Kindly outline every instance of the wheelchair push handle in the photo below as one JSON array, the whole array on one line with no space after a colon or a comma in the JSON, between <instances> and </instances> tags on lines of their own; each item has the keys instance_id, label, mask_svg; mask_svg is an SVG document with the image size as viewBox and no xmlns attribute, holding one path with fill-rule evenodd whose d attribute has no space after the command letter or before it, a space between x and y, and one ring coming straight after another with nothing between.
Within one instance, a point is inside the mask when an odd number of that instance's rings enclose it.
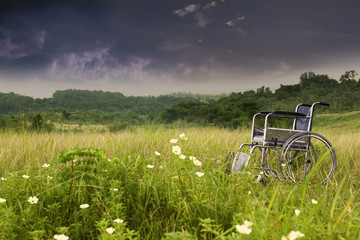
<instances>
[{"instance_id":1,"label":"wheelchair push handle","mask_svg":"<svg viewBox=\"0 0 360 240\"><path fill-rule=\"evenodd\" d=\"M324 106L330 107L329 106L331 105L329 103L323 102L318 102L317 104Z\"/></svg>"}]
</instances>

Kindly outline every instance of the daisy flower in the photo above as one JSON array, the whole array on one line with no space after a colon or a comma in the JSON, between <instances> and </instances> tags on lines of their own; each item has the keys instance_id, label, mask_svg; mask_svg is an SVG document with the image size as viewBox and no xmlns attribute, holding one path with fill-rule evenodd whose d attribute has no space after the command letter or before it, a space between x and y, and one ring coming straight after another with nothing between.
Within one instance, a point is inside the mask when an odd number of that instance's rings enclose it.
<instances>
[{"instance_id":1,"label":"daisy flower","mask_svg":"<svg viewBox=\"0 0 360 240\"><path fill-rule=\"evenodd\" d=\"M48 168L50 165L46 163L45 162L42 166L42 168Z\"/></svg>"},{"instance_id":2,"label":"daisy flower","mask_svg":"<svg viewBox=\"0 0 360 240\"><path fill-rule=\"evenodd\" d=\"M298 231L291 231L287 237L283 236L282 235L281 240L294 240L305 236L304 234Z\"/></svg>"},{"instance_id":3,"label":"daisy flower","mask_svg":"<svg viewBox=\"0 0 360 240\"><path fill-rule=\"evenodd\" d=\"M178 140L176 139L172 139L171 138L170 143L174 144L178 142Z\"/></svg>"},{"instance_id":4,"label":"daisy flower","mask_svg":"<svg viewBox=\"0 0 360 240\"><path fill-rule=\"evenodd\" d=\"M82 209L88 208L89 206L89 204L81 204L80 207Z\"/></svg>"},{"instance_id":5,"label":"daisy flower","mask_svg":"<svg viewBox=\"0 0 360 240\"><path fill-rule=\"evenodd\" d=\"M181 154L181 150L180 146L173 146L172 148L172 152L177 155L180 155Z\"/></svg>"},{"instance_id":6,"label":"daisy flower","mask_svg":"<svg viewBox=\"0 0 360 240\"><path fill-rule=\"evenodd\" d=\"M39 199L35 196L31 197L29 197L28 202L32 204L36 204L37 203Z\"/></svg>"},{"instance_id":7,"label":"daisy flower","mask_svg":"<svg viewBox=\"0 0 360 240\"><path fill-rule=\"evenodd\" d=\"M189 159L192 161L194 161L198 159L194 156L190 156Z\"/></svg>"},{"instance_id":8,"label":"daisy flower","mask_svg":"<svg viewBox=\"0 0 360 240\"><path fill-rule=\"evenodd\" d=\"M61 235L54 235L54 239L59 240L68 240L69 238L69 237L63 234L59 234Z\"/></svg>"},{"instance_id":9,"label":"daisy flower","mask_svg":"<svg viewBox=\"0 0 360 240\"><path fill-rule=\"evenodd\" d=\"M236 225L236 229L239 233L248 235L248 233L249 235L252 231L253 230L245 225Z\"/></svg>"},{"instance_id":10,"label":"daisy flower","mask_svg":"<svg viewBox=\"0 0 360 240\"><path fill-rule=\"evenodd\" d=\"M121 219L115 219L114 222L117 223L123 223L125 221Z\"/></svg>"},{"instance_id":11,"label":"daisy flower","mask_svg":"<svg viewBox=\"0 0 360 240\"><path fill-rule=\"evenodd\" d=\"M198 160L194 160L193 162L196 166L200 166L203 164Z\"/></svg>"},{"instance_id":12,"label":"daisy flower","mask_svg":"<svg viewBox=\"0 0 360 240\"><path fill-rule=\"evenodd\" d=\"M201 172L196 172L195 174L199 177L201 177L205 175L205 173Z\"/></svg>"},{"instance_id":13,"label":"daisy flower","mask_svg":"<svg viewBox=\"0 0 360 240\"><path fill-rule=\"evenodd\" d=\"M113 234L113 233L115 230L115 228L111 227L109 228L107 228L106 231L107 233L112 234Z\"/></svg>"}]
</instances>

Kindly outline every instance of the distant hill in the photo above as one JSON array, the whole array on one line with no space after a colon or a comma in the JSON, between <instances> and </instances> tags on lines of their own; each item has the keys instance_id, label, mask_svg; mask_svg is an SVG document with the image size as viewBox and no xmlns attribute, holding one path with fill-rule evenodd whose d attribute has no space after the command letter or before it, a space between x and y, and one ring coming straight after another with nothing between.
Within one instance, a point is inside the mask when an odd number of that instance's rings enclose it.
<instances>
[{"instance_id":1,"label":"distant hill","mask_svg":"<svg viewBox=\"0 0 360 240\"><path fill-rule=\"evenodd\" d=\"M323 107L319 107L314 111L319 112L347 112L360 110L360 79L354 79L357 75L355 71L348 71L339 78L339 80L332 79L327 75L318 75L312 72L308 72L301 75L299 84L290 85L282 85L273 92L269 88L263 87L259 88L255 91L251 90L245 92L233 93L216 101L208 103L195 102L179 103L155 115L154 119L158 119L163 122L172 122L181 119L191 122L198 122L202 124L207 124L228 127L248 126L251 122L252 116L259 111L266 111L281 110L294 111L297 104L302 103L306 103L310 104L318 101L330 103L330 108Z\"/></svg>"},{"instance_id":2,"label":"distant hill","mask_svg":"<svg viewBox=\"0 0 360 240\"><path fill-rule=\"evenodd\" d=\"M331 78L327 75L318 75L312 72L307 72L301 75L299 84L290 85L282 85L273 92L268 87L263 87L250 91L219 95L205 95L186 93L177 93L159 96L126 96L118 92L93 91L87 90L68 90L56 91L51 98L37 99L12 93L0 93L0 114L23 114L30 122L35 113L40 113L50 120L63 120L81 123L88 122L106 124L116 121L125 122L129 124L142 124L146 120L170 123L179 120L228 127L236 127L248 125L251 121L253 114L259 111L286 110L292 111L298 103L309 103L320 101L330 103L330 108L319 108L315 111L341 112L360 111L360 79L355 79L358 74L354 71L347 71L337 80Z\"/></svg>"},{"instance_id":3,"label":"distant hill","mask_svg":"<svg viewBox=\"0 0 360 240\"><path fill-rule=\"evenodd\" d=\"M80 111L98 110L102 112L132 111L140 115L146 115L151 112L164 110L169 107L180 102L195 101L200 101L205 102L211 99L219 99L219 96L203 95L187 93L177 93L166 95L156 96L125 96L121 93L117 92L93 91L87 90L77 90L72 89L68 90L56 91L51 98L38 99L13 93L0 93L0 114L15 113L40 112L60 112L64 110L71 112Z\"/></svg>"}]
</instances>

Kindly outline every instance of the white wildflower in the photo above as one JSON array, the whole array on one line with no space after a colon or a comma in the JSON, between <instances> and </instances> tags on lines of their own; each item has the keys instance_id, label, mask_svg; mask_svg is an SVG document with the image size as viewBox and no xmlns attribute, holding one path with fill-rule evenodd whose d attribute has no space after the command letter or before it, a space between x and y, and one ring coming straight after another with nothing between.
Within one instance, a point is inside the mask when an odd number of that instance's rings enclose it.
<instances>
[{"instance_id":1,"label":"white wildflower","mask_svg":"<svg viewBox=\"0 0 360 240\"><path fill-rule=\"evenodd\" d=\"M115 228L111 227L109 228L107 228L106 231L107 233L112 234L113 234L113 233L115 230Z\"/></svg>"},{"instance_id":2,"label":"white wildflower","mask_svg":"<svg viewBox=\"0 0 360 240\"><path fill-rule=\"evenodd\" d=\"M205 173L201 172L196 172L195 174L199 177L201 177L205 175Z\"/></svg>"},{"instance_id":3,"label":"white wildflower","mask_svg":"<svg viewBox=\"0 0 360 240\"><path fill-rule=\"evenodd\" d=\"M88 208L89 206L89 204L81 204L80 207L82 209Z\"/></svg>"},{"instance_id":4,"label":"white wildflower","mask_svg":"<svg viewBox=\"0 0 360 240\"><path fill-rule=\"evenodd\" d=\"M245 226L250 227L254 224L253 223L249 221L245 220L244 223Z\"/></svg>"},{"instance_id":5,"label":"white wildflower","mask_svg":"<svg viewBox=\"0 0 360 240\"><path fill-rule=\"evenodd\" d=\"M50 165L46 163L45 162L42 166L42 168L48 168Z\"/></svg>"},{"instance_id":6,"label":"white wildflower","mask_svg":"<svg viewBox=\"0 0 360 240\"><path fill-rule=\"evenodd\" d=\"M314 199L310 200L312 201L312 205L313 203L314 205L318 203L319 202Z\"/></svg>"},{"instance_id":7,"label":"white wildflower","mask_svg":"<svg viewBox=\"0 0 360 240\"><path fill-rule=\"evenodd\" d=\"M68 240L69 238L69 237L63 234L59 234L61 235L54 235L54 239L59 240Z\"/></svg>"},{"instance_id":8,"label":"white wildflower","mask_svg":"<svg viewBox=\"0 0 360 240\"><path fill-rule=\"evenodd\" d=\"M281 240L294 240L298 238L300 238L306 236L302 233L298 231L291 231L287 237L283 236L282 235Z\"/></svg>"},{"instance_id":9,"label":"white wildflower","mask_svg":"<svg viewBox=\"0 0 360 240\"><path fill-rule=\"evenodd\" d=\"M247 234L247 235L251 233L252 231L252 229L248 227L244 224L245 225L236 225L236 229L239 233L243 234Z\"/></svg>"},{"instance_id":10,"label":"white wildflower","mask_svg":"<svg viewBox=\"0 0 360 240\"><path fill-rule=\"evenodd\" d=\"M192 161L194 161L198 159L194 156L190 156L189 159Z\"/></svg>"},{"instance_id":11,"label":"white wildflower","mask_svg":"<svg viewBox=\"0 0 360 240\"><path fill-rule=\"evenodd\" d=\"M170 143L174 144L178 142L178 140L176 139L172 139L171 138Z\"/></svg>"},{"instance_id":12,"label":"white wildflower","mask_svg":"<svg viewBox=\"0 0 360 240\"><path fill-rule=\"evenodd\" d=\"M121 219L115 219L114 222L117 223L123 223L125 221Z\"/></svg>"},{"instance_id":13,"label":"white wildflower","mask_svg":"<svg viewBox=\"0 0 360 240\"><path fill-rule=\"evenodd\" d=\"M29 197L28 202L32 204L36 204L37 203L39 199L35 196L31 197Z\"/></svg>"},{"instance_id":14,"label":"white wildflower","mask_svg":"<svg viewBox=\"0 0 360 240\"><path fill-rule=\"evenodd\" d=\"M178 146L173 146L172 148L172 152L177 155L180 155L181 153L181 148Z\"/></svg>"},{"instance_id":15,"label":"white wildflower","mask_svg":"<svg viewBox=\"0 0 360 240\"><path fill-rule=\"evenodd\" d=\"M198 160L194 160L193 162L196 166L200 166L203 164Z\"/></svg>"}]
</instances>

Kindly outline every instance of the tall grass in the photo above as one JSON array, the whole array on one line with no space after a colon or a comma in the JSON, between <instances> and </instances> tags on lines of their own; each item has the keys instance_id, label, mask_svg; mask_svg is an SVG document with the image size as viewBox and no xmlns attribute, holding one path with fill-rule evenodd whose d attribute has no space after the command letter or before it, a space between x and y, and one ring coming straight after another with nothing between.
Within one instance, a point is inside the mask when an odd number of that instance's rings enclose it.
<instances>
[{"instance_id":1,"label":"tall grass","mask_svg":"<svg viewBox=\"0 0 360 240\"><path fill-rule=\"evenodd\" d=\"M304 234L306 239L360 239L360 217L358 184L360 180L360 168L358 160L360 156L360 131L345 127L341 132L326 128L314 129L329 139L336 148L338 159L338 167L334 175L326 186L297 184L281 182L269 178L266 188L255 181L258 170L250 168L247 174L224 174L224 158L227 152L236 151L240 144L249 141L250 130L232 130L213 128L185 128L145 127L125 130L118 133L20 133L3 132L0 136L0 175L4 180L0 180L0 198L7 200L0 204L0 239L51 239L54 235L63 233L73 239L237 239L279 239L293 231L299 231ZM92 169L76 171L77 166L68 163L56 163L57 155L65 149L101 148L110 160L105 158ZM171 151L173 144L169 140L175 138L179 140L177 144L188 158L183 160ZM245 220L253 222L250 235L240 233L236 228L243 224ZM40 200L35 204L31 204L27 201L30 196L37 196ZM198 167L188 157L195 156L202 164ZM180 133L186 133L187 141L178 138ZM105 230L113 226L115 230L111 235ZM85 203L89 204L89 208L82 209L78 206ZM124 220L122 224L114 223L114 218ZM42 168L43 163L51 163L49 168ZM295 210L300 210L299 216L295 215ZM197 172L205 174L198 177ZM28 179L22 178L28 174Z\"/></svg>"}]
</instances>

